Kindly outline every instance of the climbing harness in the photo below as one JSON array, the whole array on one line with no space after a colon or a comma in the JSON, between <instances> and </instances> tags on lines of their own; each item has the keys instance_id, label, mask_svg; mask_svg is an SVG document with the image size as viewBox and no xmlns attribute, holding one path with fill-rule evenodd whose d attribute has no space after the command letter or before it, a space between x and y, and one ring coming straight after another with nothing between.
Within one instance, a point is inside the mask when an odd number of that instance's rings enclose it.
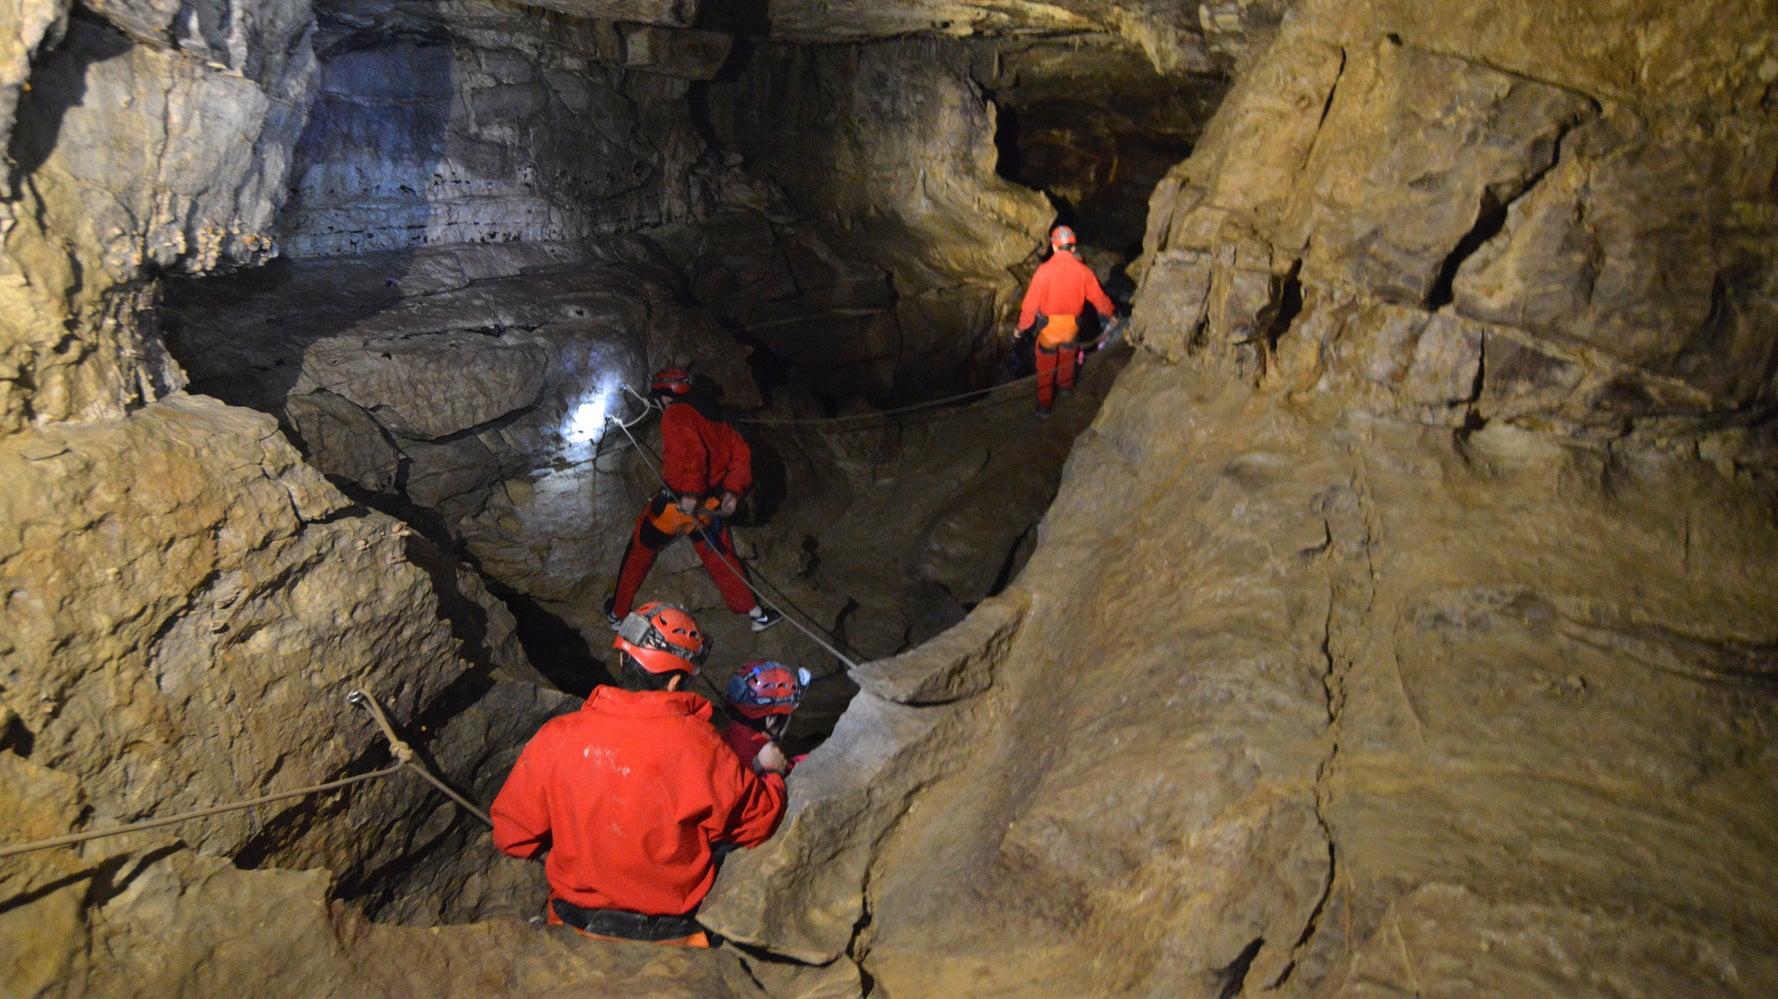
<instances>
[{"instance_id":1,"label":"climbing harness","mask_svg":"<svg viewBox=\"0 0 1778 999\"><path fill-rule=\"evenodd\" d=\"M467 811L489 826L493 824L490 816L433 774L417 757L412 747L397 737L380 704L369 693L354 689L346 696L349 704L366 708L388 742L394 762L382 768L362 774L234 803L97 830L92 830L0 848L1 858L133 832L142 831L338 789L387 776L409 767Z\"/></svg>"}]
</instances>

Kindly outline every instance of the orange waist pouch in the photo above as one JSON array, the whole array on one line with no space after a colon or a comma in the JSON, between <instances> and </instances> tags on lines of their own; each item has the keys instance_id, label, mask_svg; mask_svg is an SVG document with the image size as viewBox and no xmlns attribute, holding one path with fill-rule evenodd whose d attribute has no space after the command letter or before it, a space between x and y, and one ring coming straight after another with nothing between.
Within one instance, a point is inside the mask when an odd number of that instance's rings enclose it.
<instances>
[{"instance_id":1,"label":"orange waist pouch","mask_svg":"<svg viewBox=\"0 0 1778 999\"><path fill-rule=\"evenodd\" d=\"M1071 343L1077 338L1079 327L1077 316L1050 316L1037 335L1037 345L1048 350Z\"/></svg>"}]
</instances>

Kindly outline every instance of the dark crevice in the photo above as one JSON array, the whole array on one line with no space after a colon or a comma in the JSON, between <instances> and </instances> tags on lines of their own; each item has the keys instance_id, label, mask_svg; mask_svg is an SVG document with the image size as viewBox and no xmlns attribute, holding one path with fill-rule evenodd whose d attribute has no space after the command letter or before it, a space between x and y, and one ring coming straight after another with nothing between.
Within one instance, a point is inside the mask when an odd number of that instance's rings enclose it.
<instances>
[{"instance_id":1,"label":"dark crevice","mask_svg":"<svg viewBox=\"0 0 1778 999\"><path fill-rule=\"evenodd\" d=\"M0 720L0 751L6 751L25 759L29 758L35 746L35 734L25 723L22 717L15 714L10 714Z\"/></svg>"},{"instance_id":2,"label":"dark crevice","mask_svg":"<svg viewBox=\"0 0 1778 999\"><path fill-rule=\"evenodd\" d=\"M1246 977L1255 959L1265 943L1263 936L1254 939L1227 965L1215 971L1215 977L1219 985L1218 999L1235 999L1243 990Z\"/></svg>"},{"instance_id":3,"label":"dark crevice","mask_svg":"<svg viewBox=\"0 0 1778 999\"><path fill-rule=\"evenodd\" d=\"M1302 286L1299 277L1303 261L1299 259L1294 261L1286 274L1280 281L1276 299L1276 310L1262 333L1263 339L1269 348L1275 348L1279 340L1290 328L1303 308Z\"/></svg>"},{"instance_id":4,"label":"dark crevice","mask_svg":"<svg viewBox=\"0 0 1778 999\"><path fill-rule=\"evenodd\" d=\"M599 658L580 631L543 607L530 597L490 581L490 590L505 603L516 619L518 639L531 664L553 684L563 692L579 697L586 697L596 685L616 684L616 676L611 667Z\"/></svg>"},{"instance_id":5,"label":"dark crevice","mask_svg":"<svg viewBox=\"0 0 1778 999\"><path fill-rule=\"evenodd\" d=\"M1499 202L1491 190L1483 190L1473 227L1459 241L1444 261L1426 299L1426 308L1436 310L1454 301L1454 282L1461 265L1504 228L1508 215L1506 204Z\"/></svg>"}]
</instances>

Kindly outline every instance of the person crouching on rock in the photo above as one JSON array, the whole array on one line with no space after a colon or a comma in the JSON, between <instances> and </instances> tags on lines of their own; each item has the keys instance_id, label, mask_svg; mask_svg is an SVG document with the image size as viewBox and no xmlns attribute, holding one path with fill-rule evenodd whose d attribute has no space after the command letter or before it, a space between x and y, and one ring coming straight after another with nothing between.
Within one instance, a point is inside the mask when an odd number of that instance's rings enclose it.
<instances>
[{"instance_id":1,"label":"person crouching on rock","mask_svg":"<svg viewBox=\"0 0 1778 999\"><path fill-rule=\"evenodd\" d=\"M597 685L579 710L547 721L525 746L491 808L494 846L511 856L530 859L543 854L550 894L546 916L550 925L568 924L588 936L707 947L710 939L693 917L716 877L713 843L754 847L772 836L785 812L787 760L773 745L761 750L748 765L740 762L715 731L711 702L684 688L706 659L708 645L691 614L670 604L647 603L625 617L614 640L621 657L622 687Z\"/></svg>"},{"instance_id":2,"label":"person crouching on rock","mask_svg":"<svg viewBox=\"0 0 1778 999\"><path fill-rule=\"evenodd\" d=\"M800 704L811 678L809 670L792 668L771 660L755 660L739 668L731 677L724 694L731 722L721 731L722 739L744 763L754 761L766 748L777 748L792 715ZM800 756L786 762L786 775L804 758Z\"/></svg>"}]
</instances>

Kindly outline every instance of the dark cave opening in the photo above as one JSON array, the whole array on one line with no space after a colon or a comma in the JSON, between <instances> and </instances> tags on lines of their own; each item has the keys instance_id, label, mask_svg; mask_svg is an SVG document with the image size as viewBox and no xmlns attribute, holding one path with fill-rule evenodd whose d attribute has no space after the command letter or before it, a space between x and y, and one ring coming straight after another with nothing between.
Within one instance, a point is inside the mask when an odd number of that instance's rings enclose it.
<instances>
[{"instance_id":1,"label":"dark cave opening","mask_svg":"<svg viewBox=\"0 0 1778 999\"><path fill-rule=\"evenodd\" d=\"M1169 170L1189 156L1202 129L1226 92L1228 78L1218 75L1167 77L1156 72L1140 54L1109 45L1068 48L1050 45L1012 46L990 45L994 58L977 58L978 80L996 107L997 173L1006 179L1046 193L1057 210L1057 222L1074 228L1082 243L1117 252L1127 262L1141 253L1150 195Z\"/></svg>"}]
</instances>

